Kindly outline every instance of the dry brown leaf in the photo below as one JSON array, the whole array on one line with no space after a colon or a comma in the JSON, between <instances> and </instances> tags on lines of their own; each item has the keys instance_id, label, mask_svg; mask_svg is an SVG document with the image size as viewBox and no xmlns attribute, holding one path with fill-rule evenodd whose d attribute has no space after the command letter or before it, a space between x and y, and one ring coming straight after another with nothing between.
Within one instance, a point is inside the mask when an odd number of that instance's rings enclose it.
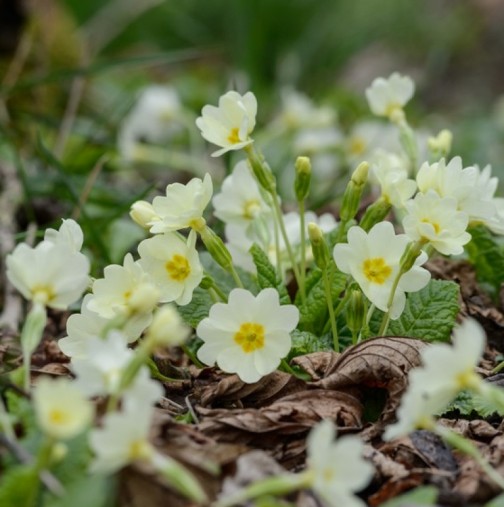
<instances>
[{"instance_id":1,"label":"dry brown leaf","mask_svg":"<svg viewBox=\"0 0 504 507\"><path fill-rule=\"evenodd\" d=\"M313 353L296 357L291 360L292 364L300 367L311 376L313 381L317 381L326 376L328 371L332 371L340 355L339 353L331 352L315 352Z\"/></svg>"},{"instance_id":2,"label":"dry brown leaf","mask_svg":"<svg viewBox=\"0 0 504 507\"><path fill-rule=\"evenodd\" d=\"M199 396L202 407L212 404L226 405L239 403L240 406L260 406L271 403L287 395L306 389L305 382L281 371L276 371L263 377L257 382L252 384L248 384L244 382L236 375L227 376L217 383L206 386L202 389Z\"/></svg>"},{"instance_id":3,"label":"dry brown leaf","mask_svg":"<svg viewBox=\"0 0 504 507\"><path fill-rule=\"evenodd\" d=\"M197 412L203 418L198 428L202 433L211 437L220 442L240 443L262 449L268 449L273 456L284 464L288 461L296 462L304 454L306 433L322 419L332 419L339 428L360 428L363 408L360 402L349 394L335 391L317 390L308 390L284 397L263 408L256 409L252 408L231 410L225 409L209 409L197 406Z\"/></svg>"},{"instance_id":4,"label":"dry brown leaf","mask_svg":"<svg viewBox=\"0 0 504 507\"><path fill-rule=\"evenodd\" d=\"M407 387L409 370L420 365L420 352L427 344L421 340L403 337L381 337L367 340L355 346L350 347L333 362L330 369L326 373L326 377L313 384L324 389L346 391L350 389L367 387L387 389L388 397L378 422L367 430L367 439L379 432L385 424L395 419L395 410L399 403L402 395Z\"/></svg>"}]
</instances>

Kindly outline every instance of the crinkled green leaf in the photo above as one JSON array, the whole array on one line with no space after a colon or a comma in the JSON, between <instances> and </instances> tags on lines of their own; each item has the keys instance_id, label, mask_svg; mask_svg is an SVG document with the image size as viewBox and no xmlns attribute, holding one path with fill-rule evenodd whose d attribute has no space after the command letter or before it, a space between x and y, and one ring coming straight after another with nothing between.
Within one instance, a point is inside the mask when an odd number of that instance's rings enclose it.
<instances>
[{"instance_id":1,"label":"crinkled green leaf","mask_svg":"<svg viewBox=\"0 0 504 507\"><path fill-rule=\"evenodd\" d=\"M456 397L446 408L442 413L447 413L456 411L462 416L469 416L474 410L473 397L470 391L466 390L462 390Z\"/></svg>"},{"instance_id":2,"label":"crinkled green leaf","mask_svg":"<svg viewBox=\"0 0 504 507\"><path fill-rule=\"evenodd\" d=\"M290 297L284 284L277 275L275 267L270 262L266 253L257 244L253 244L249 251L253 257L253 261L257 270L257 281L260 289L269 288L274 288L278 291L280 298L280 304L290 304L291 302Z\"/></svg>"},{"instance_id":3,"label":"crinkled green leaf","mask_svg":"<svg viewBox=\"0 0 504 507\"><path fill-rule=\"evenodd\" d=\"M291 350L288 356L288 360L298 356L321 351L328 351L333 350L333 343L331 333L327 333L319 337L312 333L305 331L294 330L291 334L292 342Z\"/></svg>"},{"instance_id":4,"label":"crinkled green leaf","mask_svg":"<svg viewBox=\"0 0 504 507\"><path fill-rule=\"evenodd\" d=\"M190 303L186 305L178 307L178 311L185 322L192 327L196 328L200 321L204 318L208 316L210 308L214 303L207 290L202 289L198 287L194 290L192 299Z\"/></svg>"},{"instance_id":5,"label":"crinkled green leaf","mask_svg":"<svg viewBox=\"0 0 504 507\"><path fill-rule=\"evenodd\" d=\"M496 238L486 227L480 225L469 229L472 239L465 247L471 261L475 267L477 275L479 281L487 283L497 290L499 289L502 282L504 282L504 246L498 242Z\"/></svg>"},{"instance_id":6,"label":"crinkled green leaf","mask_svg":"<svg viewBox=\"0 0 504 507\"><path fill-rule=\"evenodd\" d=\"M440 280L431 280L427 286L420 291L408 294L405 308L399 319L390 321L387 334L391 336L404 336L418 338L431 342L435 341L448 342L459 310L459 285L453 282ZM371 335L377 335L383 315L383 312L376 310L370 322Z\"/></svg>"},{"instance_id":7,"label":"crinkled green leaf","mask_svg":"<svg viewBox=\"0 0 504 507\"><path fill-rule=\"evenodd\" d=\"M314 269L307 278L306 285L306 304L301 304L300 295L296 295L296 304L300 311L300 321L299 328L303 331L308 331L321 336L328 318L328 309L327 300L324 287L324 281L322 275L322 271L318 269ZM345 287L347 276L339 271L332 260L328 268L331 281L331 293L334 306L337 304L339 296Z\"/></svg>"},{"instance_id":8,"label":"crinkled green leaf","mask_svg":"<svg viewBox=\"0 0 504 507\"><path fill-rule=\"evenodd\" d=\"M383 503L380 507L403 507L408 505L423 506L435 505L439 493L437 488L433 486L420 486L404 494Z\"/></svg>"},{"instance_id":9,"label":"crinkled green leaf","mask_svg":"<svg viewBox=\"0 0 504 507\"><path fill-rule=\"evenodd\" d=\"M33 466L23 465L11 468L3 473L0 479L0 506L31 507L36 507L39 487L39 480Z\"/></svg>"}]
</instances>

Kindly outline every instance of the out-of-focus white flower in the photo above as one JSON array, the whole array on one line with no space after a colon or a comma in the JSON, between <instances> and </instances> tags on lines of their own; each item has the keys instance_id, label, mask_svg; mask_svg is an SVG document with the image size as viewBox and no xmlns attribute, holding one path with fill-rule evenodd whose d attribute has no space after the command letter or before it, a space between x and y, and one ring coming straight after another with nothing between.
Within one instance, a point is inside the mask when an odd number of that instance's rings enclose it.
<instances>
[{"instance_id":1,"label":"out-of-focus white flower","mask_svg":"<svg viewBox=\"0 0 504 507\"><path fill-rule=\"evenodd\" d=\"M122 394L121 399L121 405L126 412L139 413L149 412L152 408L160 399L164 395L164 390L159 382L152 380L148 367L142 367L137 373L133 381Z\"/></svg>"},{"instance_id":2,"label":"out-of-focus white flower","mask_svg":"<svg viewBox=\"0 0 504 507\"><path fill-rule=\"evenodd\" d=\"M148 436L153 411L152 407L142 412L134 411L115 412L108 414L104 417L101 428L96 428L91 431L89 439L90 447L96 456L91 464L91 471L95 473L112 473L135 461L151 461L155 452L153 447L148 440Z\"/></svg>"},{"instance_id":3,"label":"out-of-focus white flower","mask_svg":"<svg viewBox=\"0 0 504 507\"><path fill-rule=\"evenodd\" d=\"M428 190L426 194L419 192L414 199L405 202L407 213L402 222L406 234L413 240L428 243L439 252L446 255L455 255L463 252L463 246L470 241L471 237L466 231L468 223L468 214L462 211L458 211L456 198L450 197L441 197L433 190Z\"/></svg>"},{"instance_id":4,"label":"out-of-focus white flower","mask_svg":"<svg viewBox=\"0 0 504 507\"><path fill-rule=\"evenodd\" d=\"M33 395L34 405L38 423L43 432L47 435L57 440L64 440L72 438L82 432L91 421L93 410L91 403L87 400L77 387L74 382L63 378L55 380L43 376L37 382Z\"/></svg>"},{"instance_id":5,"label":"out-of-focus white flower","mask_svg":"<svg viewBox=\"0 0 504 507\"><path fill-rule=\"evenodd\" d=\"M138 247L140 257L139 264L155 283L160 293L159 302L175 302L180 305L186 305L191 301L193 292L202 280L203 274L203 268L199 260L199 256L195 246L197 237L195 231L191 231L186 242L174 233L159 234L141 242Z\"/></svg>"},{"instance_id":6,"label":"out-of-focus white flower","mask_svg":"<svg viewBox=\"0 0 504 507\"><path fill-rule=\"evenodd\" d=\"M325 106L316 106L311 99L302 93L291 89L282 89L281 94L282 109L276 122L290 129L315 128L322 128L332 125L336 119L336 114L333 108Z\"/></svg>"},{"instance_id":7,"label":"out-of-focus white flower","mask_svg":"<svg viewBox=\"0 0 504 507\"><path fill-rule=\"evenodd\" d=\"M93 291L94 297L90 299L87 305L90 310L97 313L103 318L110 319L119 316L132 316L136 314L150 314L159 300L160 293L156 286L138 262L134 261L132 255L128 253L124 259L123 266L117 265L110 265L104 268L104 277L93 282Z\"/></svg>"},{"instance_id":8,"label":"out-of-focus white flower","mask_svg":"<svg viewBox=\"0 0 504 507\"><path fill-rule=\"evenodd\" d=\"M79 252L82 248L84 238L82 230L78 223L71 219L63 219L59 230L51 229L46 229L44 236L44 240L56 244L69 246L74 252Z\"/></svg>"},{"instance_id":9,"label":"out-of-focus white flower","mask_svg":"<svg viewBox=\"0 0 504 507\"><path fill-rule=\"evenodd\" d=\"M417 187L416 183L413 179L408 179L408 175L407 171L402 164L389 165L388 163L394 160L390 157L386 158L382 157L379 162L371 167L371 173L380 186L381 192L381 197L394 206L398 208L404 207L404 203L413 196Z\"/></svg>"},{"instance_id":10,"label":"out-of-focus white flower","mask_svg":"<svg viewBox=\"0 0 504 507\"><path fill-rule=\"evenodd\" d=\"M343 138L342 133L335 127L328 127L324 128L305 128L299 131L294 140L293 143L294 148L297 153L303 153L310 156L316 153L327 151L335 151L341 143Z\"/></svg>"},{"instance_id":11,"label":"out-of-focus white flower","mask_svg":"<svg viewBox=\"0 0 504 507\"><path fill-rule=\"evenodd\" d=\"M290 332L296 327L299 319L299 312L294 305L280 305L278 292L274 289L264 289L256 296L243 289L235 289L230 292L227 304L221 303L214 304L210 309L209 316L201 321L197 328L197 334L204 342L196 354L202 362L209 365L216 363L225 372L238 374L241 380L248 383L256 382L263 376L274 371L289 351L291 346Z\"/></svg>"},{"instance_id":12,"label":"out-of-focus white flower","mask_svg":"<svg viewBox=\"0 0 504 507\"><path fill-rule=\"evenodd\" d=\"M254 141L249 137L255 127L257 110L257 101L255 96L252 92L248 92L243 96L235 91L230 91L220 97L218 107L207 105L203 107L201 117L197 118L196 124L205 140L222 148L211 154L215 157L232 150L238 150L250 145Z\"/></svg>"},{"instance_id":13,"label":"out-of-focus white flower","mask_svg":"<svg viewBox=\"0 0 504 507\"><path fill-rule=\"evenodd\" d=\"M152 223L150 230L151 233L160 233L177 231L186 228L191 227L201 220L205 209L211 199L213 191L212 181L210 176L207 172L203 180L196 178L191 179L186 185L179 183L175 183L169 184L166 188L166 196L156 196L153 201L153 205L154 213L160 218Z\"/></svg>"},{"instance_id":14,"label":"out-of-focus white flower","mask_svg":"<svg viewBox=\"0 0 504 507\"><path fill-rule=\"evenodd\" d=\"M87 294L83 300L81 308L81 313L76 313L70 316L67 321L66 328L68 335L58 341L58 345L64 354L70 357L82 359L87 357L87 353L88 347L87 343L90 338L102 336L105 329L111 323L110 319L102 317L97 313L89 310L88 305L89 301L94 297L92 294ZM130 343L136 341L144 330L150 323L152 319L152 314L135 314L128 319L121 328L121 332L125 339Z\"/></svg>"},{"instance_id":15,"label":"out-of-focus white flower","mask_svg":"<svg viewBox=\"0 0 504 507\"><path fill-rule=\"evenodd\" d=\"M95 337L89 338L86 342L86 353L84 359L73 358L71 364L72 370L77 377L75 384L83 393L90 397L93 396L117 393L119 388L123 371L133 356L133 351L127 347L127 340L118 330L111 330L105 338Z\"/></svg>"},{"instance_id":16,"label":"out-of-focus white flower","mask_svg":"<svg viewBox=\"0 0 504 507\"><path fill-rule=\"evenodd\" d=\"M364 448L363 444L359 438L354 436L345 436L334 441L336 433L334 425L330 420L324 420L312 429L307 439L307 472L312 478L311 487L326 507L363 507L367 504L353 494L367 486L374 474L373 466L362 457Z\"/></svg>"},{"instance_id":17,"label":"out-of-focus white flower","mask_svg":"<svg viewBox=\"0 0 504 507\"><path fill-rule=\"evenodd\" d=\"M448 404L461 390L470 389L477 392L483 382L480 376L476 374L475 369L481 358L484 350L486 339L483 329L474 319L465 319L462 324L454 329L452 341L453 345L437 343L428 346L421 352L422 366L414 369L409 373L409 387L402 400L398 412L398 422L387 428L384 438L388 440L407 434L416 429L423 428L428 428L433 416L442 411Z\"/></svg>"},{"instance_id":18,"label":"out-of-focus white flower","mask_svg":"<svg viewBox=\"0 0 504 507\"><path fill-rule=\"evenodd\" d=\"M175 89L163 86L153 85L142 90L135 105L124 119L121 125L118 136L118 148L124 160L131 161L135 160L137 149L140 143L159 143L167 140L182 128L179 118L182 113L182 106L178 95Z\"/></svg>"},{"instance_id":19,"label":"out-of-focus white flower","mask_svg":"<svg viewBox=\"0 0 504 507\"><path fill-rule=\"evenodd\" d=\"M86 256L75 250L75 242L71 245L67 243L64 231L61 235L48 235L57 241L42 241L34 249L23 243L19 244L12 253L7 256L6 261L8 279L21 294L27 299L57 309L65 309L80 298L89 283L89 273L90 265Z\"/></svg>"},{"instance_id":20,"label":"out-of-focus white flower","mask_svg":"<svg viewBox=\"0 0 504 507\"><path fill-rule=\"evenodd\" d=\"M161 307L155 312L152 323L149 327L147 334L147 338L153 342L157 346L172 346L179 345L185 342L191 333L191 329L185 324L175 306L170 304L166 304Z\"/></svg>"},{"instance_id":21,"label":"out-of-focus white flower","mask_svg":"<svg viewBox=\"0 0 504 507\"><path fill-rule=\"evenodd\" d=\"M366 296L376 307L385 312L390 311L391 319L397 319L401 314L405 305L405 292L416 292L426 286L430 279L430 272L420 267L427 259L427 255L422 252L411 269L402 275L397 286L391 308L387 306L393 284L400 268L400 261L410 240L405 234L396 234L391 222L378 222L367 234L362 228L355 226L348 231L347 239L348 243L334 245L333 256L337 266L342 272L351 274Z\"/></svg>"},{"instance_id":22,"label":"out-of-focus white flower","mask_svg":"<svg viewBox=\"0 0 504 507\"><path fill-rule=\"evenodd\" d=\"M377 78L372 82L371 86L366 89L366 95L371 111L376 115L381 116L385 116L391 119L403 115L402 109L412 97L414 93L414 82L407 76L403 76L398 73L394 73L386 79L381 77Z\"/></svg>"},{"instance_id":23,"label":"out-of-focus white flower","mask_svg":"<svg viewBox=\"0 0 504 507\"><path fill-rule=\"evenodd\" d=\"M355 164L365 160L371 163L377 150L379 150L390 153L397 154L401 152L401 148L398 137L397 130L393 125L376 120L370 120L359 122L353 127L344 143L345 150L350 163Z\"/></svg>"},{"instance_id":24,"label":"out-of-focus white flower","mask_svg":"<svg viewBox=\"0 0 504 507\"><path fill-rule=\"evenodd\" d=\"M215 211L215 216L227 224L238 224L246 227L254 220L261 215L271 214L271 210L264 200L255 179L252 175L246 161L242 161L235 165L232 174L225 178L222 184L221 191L214 196L212 201Z\"/></svg>"},{"instance_id":25,"label":"out-of-focus white flower","mask_svg":"<svg viewBox=\"0 0 504 507\"><path fill-rule=\"evenodd\" d=\"M469 216L469 222L482 222L487 223L496 215L496 206L493 200L498 182L497 177L491 177L491 167L487 166L481 171L478 166L463 167L461 157L454 157L447 165L444 159L433 164L423 163L416 177L419 191L425 193L430 189L434 190L442 197L452 197L456 200L458 210L466 212Z\"/></svg>"}]
</instances>

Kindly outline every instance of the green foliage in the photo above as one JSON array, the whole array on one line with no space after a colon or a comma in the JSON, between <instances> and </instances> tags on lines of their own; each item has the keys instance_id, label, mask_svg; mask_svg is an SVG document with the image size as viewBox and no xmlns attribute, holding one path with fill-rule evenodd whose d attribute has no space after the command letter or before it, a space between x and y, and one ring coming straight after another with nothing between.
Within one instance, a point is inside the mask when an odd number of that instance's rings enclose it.
<instances>
[{"instance_id":1,"label":"green foliage","mask_svg":"<svg viewBox=\"0 0 504 507\"><path fill-rule=\"evenodd\" d=\"M323 331L328 318L328 312L327 301L325 293L322 271L318 269L314 269L308 276L306 280L306 304L302 306L299 293L297 294L295 303L300 310L300 320L299 329L303 331L308 331L317 335L321 335ZM331 282L331 293L334 304L345 287L347 276L336 269L335 263L332 260L329 265L328 270Z\"/></svg>"},{"instance_id":2,"label":"green foliage","mask_svg":"<svg viewBox=\"0 0 504 507\"><path fill-rule=\"evenodd\" d=\"M114 480L108 477L97 475L90 476L82 472L78 475L74 476L74 480L68 484L65 484L65 495L59 498L49 494L44 495L43 507L87 507L91 506L96 507L111 507L117 504L114 499L115 487Z\"/></svg>"},{"instance_id":3,"label":"green foliage","mask_svg":"<svg viewBox=\"0 0 504 507\"><path fill-rule=\"evenodd\" d=\"M250 252L257 270L257 281L260 289L269 288L274 288L278 291L280 299L280 304L290 304L291 302L290 297L284 284L277 275L275 267L272 265L263 249L261 249L256 243L250 248Z\"/></svg>"},{"instance_id":4,"label":"green foliage","mask_svg":"<svg viewBox=\"0 0 504 507\"><path fill-rule=\"evenodd\" d=\"M194 290L192 300L186 305L177 307L181 316L187 324L194 328L196 328L200 321L204 318L208 316L210 308L214 303L207 290L202 289L198 287Z\"/></svg>"},{"instance_id":5,"label":"green foliage","mask_svg":"<svg viewBox=\"0 0 504 507\"><path fill-rule=\"evenodd\" d=\"M0 506L33 507L37 507L38 485L39 479L33 467L34 466L22 465L21 466L13 467L3 472L0 482Z\"/></svg>"},{"instance_id":6,"label":"green foliage","mask_svg":"<svg viewBox=\"0 0 504 507\"><path fill-rule=\"evenodd\" d=\"M380 505L380 507L402 507L407 505L424 506L435 505L438 495L438 491L436 487L432 486L422 486L390 500Z\"/></svg>"},{"instance_id":7,"label":"green foliage","mask_svg":"<svg viewBox=\"0 0 504 507\"><path fill-rule=\"evenodd\" d=\"M478 280L491 286L497 292L504 281L504 247L488 229L481 225L469 229L472 239L465 247L471 261L475 267Z\"/></svg>"},{"instance_id":8,"label":"green foliage","mask_svg":"<svg viewBox=\"0 0 504 507\"><path fill-rule=\"evenodd\" d=\"M294 357L321 351L333 351L333 342L331 333L327 333L320 337L317 336L309 332L305 331L294 330L291 334L292 342L292 347L287 359L289 360Z\"/></svg>"},{"instance_id":9,"label":"green foliage","mask_svg":"<svg viewBox=\"0 0 504 507\"><path fill-rule=\"evenodd\" d=\"M437 341L448 342L459 310L458 296L459 292L459 287L456 283L442 280L431 280L427 286L420 291L408 294L405 308L399 319L390 322L387 334L393 336L404 336L418 338L431 342ZM371 336L377 335L384 312L375 311L370 323Z\"/></svg>"},{"instance_id":10,"label":"green foliage","mask_svg":"<svg viewBox=\"0 0 504 507\"><path fill-rule=\"evenodd\" d=\"M472 414L475 410L473 400L473 396L470 391L466 390L462 390L456 397L448 406L443 412L446 413L457 411L461 416L468 416Z\"/></svg>"}]
</instances>

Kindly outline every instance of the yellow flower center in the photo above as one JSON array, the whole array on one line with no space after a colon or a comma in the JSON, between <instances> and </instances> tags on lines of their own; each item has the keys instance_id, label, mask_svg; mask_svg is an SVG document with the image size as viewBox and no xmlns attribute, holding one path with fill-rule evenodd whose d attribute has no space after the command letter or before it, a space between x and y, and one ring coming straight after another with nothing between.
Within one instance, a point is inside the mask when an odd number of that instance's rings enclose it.
<instances>
[{"instance_id":1,"label":"yellow flower center","mask_svg":"<svg viewBox=\"0 0 504 507\"><path fill-rule=\"evenodd\" d=\"M240 142L241 142L239 135L239 128L237 127L231 129L231 132L227 139L231 144L236 144Z\"/></svg>"},{"instance_id":2,"label":"yellow flower center","mask_svg":"<svg viewBox=\"0 0 504 507\"><path fill-rule=\"evenodd\" d=\"M349 150L351 154L356 155L360 155L365 152L366 144L363 138L357 136L353 136L350 140Z\"/></svg>"},{"instance_id":3,"label":"yellow flower center","mask_svg":"<svg viewBox=\"0 0 504 507\"><path fill-rule=\"evenodd\" d=\"M166 270L171 279L180 282L184 281L190 274L191 270L189 263L186 257L178 254L175 254L165 265Z\"/></svg>"},{"instance_id":4,"label":"yellow flower center","mask_svg":"<svg viewBox=\"0 0 504 507\"><path fill-rule=\"evenodd\" d=\"M68 412L60 409L55 408L49 412L48 417L50 423L56 426L61 426L67 424L71 419Z\"/></svg>"},{"instance_id":5,"label":"yellow flower center","mask_svg":"<svg viewBox=\"0 0 504 507\"><path fill-rule=\"evenodd\" d=\"M422 219L423 224L424 223L428 223L432 225L436 234L440 234L439 233L441 229L438 223L430 221L431 220L426 219Z\"/></svg>"},{"instance_id":6,"label":"yellow flower center","mask_svg":"<svg viewBox=\"0 0 504 507\"><path fill-rule=\"evenodd\" d=\"M252 220L260 210L260 204L258 199L251 199L246 201L243 207L243 217L246 219Z\"/></svg>"},{"instance_id":7,"label":"yellow flower center","mask_svg":"<svg viewBox=\"0 0 504 507\"><path fill-rule=\"evenodd\" d=\"M264 332L264 328L261 324L246 322L241 325L239 331L234 336L234 341L239 345L240 345L245 353L249 353L264 347L264 343L265 337Z\"/></svg>"},{"instance_id":8,"label":"yellow flower center","mask_svg":"<svg viewBox=\"0 0 504 507\"><path fill-rule=\"evenodd\" d=\"M389 278L392 273L392 268L386 264L385 260L381 257L375 257L377 258L366 259L363 264L363 270L364 274L369 281L373 283L382 284Z\"/></svg>"},{"instance_id":9,"label":"yellow flower center","mask_svg":"<svg viewBox=\"0 0 504 507\"><path fill-rule=\"evenodd\" d=\"M458 374L456 378L457 383L460 390L467 389L472 389L477 390L481 384L481 378L471 369L465 371Z\"/></svg>"},{"instance_id":10,"label":"yellow flower center","mask_svg":"<svg viewBox=\"0 0 504 507\"><path fill-rule=\"evenodd\" d=\"M41 303L45 305L56 297L55 291L52 286L48 285L37 286L33 287L32 291L33 297L33 301Z\"/></svg>"},{"instance_id":11,"label":"yellow flower center","mask_svg":"<svg viewBox=\"0 0 504 507\"><path fill-rule=\"evenodd\" d=\"M150 445L147 441L142 439L143 440L137 440L130 443L128 455L131 461L146 460L150 458L152 454L152 449Z\"/></svg>"}]
</instances>

